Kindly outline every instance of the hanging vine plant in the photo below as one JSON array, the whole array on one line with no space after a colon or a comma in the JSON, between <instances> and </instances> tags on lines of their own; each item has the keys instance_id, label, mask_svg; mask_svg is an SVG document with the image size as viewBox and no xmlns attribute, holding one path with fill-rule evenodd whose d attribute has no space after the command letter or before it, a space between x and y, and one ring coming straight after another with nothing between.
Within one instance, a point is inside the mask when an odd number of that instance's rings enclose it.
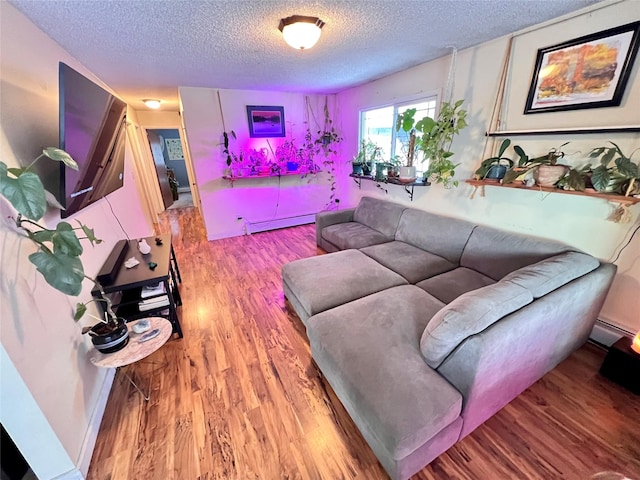
<instances>
[{"instance_id":1,"label":"hanging vine plant","mask_svg":"<svg viewBox=\"0 0 640 480\"><path fill-rule=\"evenodd\" d=\"M317 156L328 173L330 186L330 193L329 200L325 206L325 210L330 210L337 209L340 200L337 196L336 175L336 158L339 152L338 146L343 140L342 136L336 131L330 116L327 97L325 97L323 109L323 125L317 129L315 137L312 133L309 123L305 137L306 147L307 153L314 158ZM307 110L313 117L313 111L310 106L308 97L306 98Z\"/></svg>"}]
</instances>

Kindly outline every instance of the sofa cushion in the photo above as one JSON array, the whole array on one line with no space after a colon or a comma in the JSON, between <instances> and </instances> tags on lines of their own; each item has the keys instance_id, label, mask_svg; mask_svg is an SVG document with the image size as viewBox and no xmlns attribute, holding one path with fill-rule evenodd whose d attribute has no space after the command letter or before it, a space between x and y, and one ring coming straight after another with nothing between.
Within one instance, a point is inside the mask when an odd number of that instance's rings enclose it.
<instances>
[{"instance_id":1,"label":"sofa cushion","mask_svg":"<svg viewBox=\"0 0 640 480\"><path fill-rule=\"evenodd\" d=\"M415 284L443 302L447 304L463 294L495 283L495 280L480 273L463 267L460 267L455 269L417 283Z\"/></svg>"},{"instance_id":2,"label":"sofa cushion","mask_svg":"<svg viewBox=\"0 0 640 480\"><path fill-rule=\"evenodd\" d=\"M394 241L363 248L361 251L383 265L404 277L408 282L413 284L425 279L456 268L457 265L439 256L403 242L398 241Z\"/></svg>"},{"instance_id":3,"label":"sofa cushion","mask_svg":"<svg viewBox=\"0 0 640 480\"><path fill-rule=\"evenodd\" d=\"M529 290L510 282L503 281L467 293L459 297L436 313L426 327L420 341L420 348L428 365L436 369L446 357L461 343L468 337L481 332L505 316L532 302L533 298Z\"/></svg>"},{"instance_id":4,"label":"sofa cushion","mask_svg":"<svg viewBox=\"0 0 640 480\"><path fill-rule=\"evenodd\" d=\"M357 250L346 250L338 252L297 260L282 266L282 274L285 290L289 295L294 297L295 301L290 302L296 307L301 306L305 312L297 312L304 323L312 315L367 295L389 288L408 283L404 278L379 264L374 260Z\"/></svg>"},{"instance_id":5,"label":"sofa cushion","mask_svg":"<svg viewBox=\"0 0 640 480\"><path fill-rule=\"evenodd\" d=\"M385 235L365 225L355 222L349 222L347 223L337 224L326 227L321 232L322 238L342 250L351 249L357 249L373 245L387 242L393 240L393 235Z\"/></svg>"},{"instance_id":6,"label":"sofa cushion","mask_svg":"<svg viewBox=\"0 0 640 480\"><path fill-rule=\"evenodd\" d=\"M534 298L539 298L567 283L596 269L600 264L598 260L591 256L583 253L575 252L567 252L519 269L505 276L503 280L510 281L527 289L531 292Z\"/></svg>"},{"instance_id":7,"label":"sofa cushion","mask_svg":"<svg viewBox=\"0 0 640 480\"><path fill-rule=\"evenodd\" d=\"M404 242L444 258L457 265L459 261L464 248L475 225L465 221L443 216L420 210L407 208L402 214L395 237L396 240Z\"/></svg>"},{"instance_id":8,"label":"sofa cushion","mask_svg":"<svg viewBox=\"0 0 640 480\"><path fill-rule=\"evenodd\" d=\"M354 213L354 221L360 223L369 227L392 239L396 232L400 218L406 207L402 205L371 197L362 197Z\"/></svg>"},{"instance_id":9,"label":"sofa cushion","mask_svg":"<svg viewBox=\"0 0 640 480\"><path fill-rule=\"evenodd\" d=\"M460 265L477 271L496 280L502 279L505 275L525 266L532 264L561 253L576 250L566 245L555 241L520 234L507 232L489 227L477 226L472 233L460 259Z\"/></svg>"},{"instance_id":10,"label":"sofa cushion","mask_svg":"<svg viewBox=\"0 0 640 480\"><path fill-rule=\"evenodd\" d=\"M462 408L462 398L459 392L425 363L420 351L420 336L430 318L443 306L441 302L414 286L401 286L374 294L310 317L307 333L309 337L313 357L340 400L366 438L374 438L375 443L384 447L390 458L401 459L414 451L458 418Z\"/></svg>"}]
</instances>

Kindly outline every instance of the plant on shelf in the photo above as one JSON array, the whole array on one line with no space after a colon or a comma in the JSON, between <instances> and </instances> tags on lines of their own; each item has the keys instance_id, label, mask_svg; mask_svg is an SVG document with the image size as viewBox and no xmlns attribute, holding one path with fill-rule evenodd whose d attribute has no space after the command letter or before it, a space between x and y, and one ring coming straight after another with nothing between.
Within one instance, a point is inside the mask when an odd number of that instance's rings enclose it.
<instances>
[{"instance_id":1,"label":"plant on shelf","mask_svg":"<svg viewBox=\"0 0 640 480\"><path fill-rule=\"evenodd\" d=\"M405 155L405 168L401 172L402 177L415 177L416 173L416 169L414 163L416 151L419 148L424 131L425 121L426 117L417 121L415 120L416 108L410 108L397 115L396 122L396 132L404 131L404 141L401 142L403 152Z\"/></svg>"},{"instance_id":2,"label":"plant on shelf","mask_svg":"<svg viewBox=\"0 0 640 480\"><path fill-rule=\"evenodd\" d=\"M39 223L46 213L48 205L58 208L62 208L52 195L46 191L39 176L32 169L35 163L44 157L63 163L67 167L77 170L77 164L68 153L58 148L48 147L28 167L10 168L0 160L0 193L16 210L16 215L10 217L17 229L37 246L37 251L29 255L29 260L50 286L67 295L77 296L81 293L83 280L88 279L95 285L100 293L100 297L85 303L77 303L73 318L77 321L86 313L88 302L101 302L105 311L105 317L96 326L83 328L83 333L89 332L94 343L103 333L120 338L126 340L127 328L123 319L117 317L111 307L111 303L98 281L85 274L81 258L83 251L81 240L87 240L93 245L101 243L92 229L78 221L78 228L65 221L59 221L54 228L49 228Z\"/></svg>"},{"instance_id":3,"label":"plant on shelf","mask_svg":"<svg viewBox=\"0 0 640 480\"><path fill-rule=\"evenodd\" d=\"M357 174L370 175L372 170L372 165L381 160L381 155L382 149L369 139L361 141L361 147L357 155L352 160L353 174Z\"/></svg>"},{"instance_id":4,"label":"plant on shelf","mask_svg":"<svg viewBox=\"0 0 640 480\"><path fill-rule=\"evenodd\" d=\"M467 126L466 117L467 111L461 108L464 100L459 100L454 103L442 102L438 116L435 120L429 117L425 117L415 126L423 132L419 146L425 158L429 160L429 165L424 177L431 182L443 184L447 189L459 184L458 180L454 180L455 168L460 164L455 164L450 160L454 153L450 150L455 135Z\"/></svg>"},{"instance_id":5,"label":"plant on shelf","mask_svg":"<svg viewBox=\"0 0 640 480\"><path fill-rule=\"evenodd\" d=\"M600 164L591 170L591 182L595 190L602 192L617 193L627 196L640 194L640 167L630 159L639 149L634 150L629 156L625 155L617 144L610 142L613 147L599 147L595 148L590 152L589 157L593 159L599 159Z\"/></svg>"},{"instance_id":6,"label":"plant on shelf","mask_svg":"<svg viewBox=\"0 0 640 480\"><path fill-rule=\"evenodd\" d=\"M475 177L479 180L498 181L504 177L508 169L514 167L513 159L503 156L505 152L511 143L511 139L505 139L501 144L497 155L483 160L479 168L474 173Z\"/></svg>"},{"instance_id":7,"label":"plant on shelf","mask_svg":"<svg viewBox=\"0 0 640 480\"><path fill-rule=\"evenodd\" d=\"M506 173L502 181L506 184L512 183L520 177L524 176L528 172L532 170L536 184L547 187L552 187L561 179L572 170L568 165L562 165L557 163L559 159L563 158L566 154L561 149L570 142L566 142L558 147L551 148L547 154L534 158L530 158L520 146L514 146L514 149L519 156L518 166L513 168ZM573 172L570 186L576 189L580 188L579 181ZM581 189L584 190L584 184Z\"/></svg>"}]
</instances>

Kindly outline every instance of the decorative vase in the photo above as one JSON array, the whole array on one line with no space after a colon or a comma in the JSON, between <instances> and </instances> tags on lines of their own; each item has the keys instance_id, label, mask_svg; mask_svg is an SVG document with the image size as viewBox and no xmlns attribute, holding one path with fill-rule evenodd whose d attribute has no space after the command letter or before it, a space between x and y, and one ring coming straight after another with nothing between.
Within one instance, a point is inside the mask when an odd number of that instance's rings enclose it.
<instances>
[{"instance_id":1,"label":"decorative vase","mask_svg":"<svg viewBox=\"0 0 640 480\"><path fill-rule=\"evenodd\" d=\"M366 176L372 175L371 174L371 164L368 162L364 162L362 165L362 174Z\"/></svg>"},{"instance_id":2,"label":"decorative vase","mask_svg":"<svg viewBox=\"0 0 640 480\"><path fill-rule=\"evenodd\" d=\"M96 349L103 353L112 353L122 349L128 344L129 336L127 325L122 318L118 318L116 324L100 322L92 327L89 332L90 337L93 344Z\"/></svg>"},{"instance_id":3,"label":"decorative vase","mask_svg":"<svg viewBox=\"0 0 640 480\"><path fill-rule=\"evenodd\" d=\"M562 165L540 165L534 170L533 175L537 185L545 187L553 187L566 173L569 167Z\"/></svg>"},{"instance_id":4,"label":"decorative vase","mask_svg":"<svg viewBox=\"0 0 640 480\"><path fill-rule=\"evenodd\" d=\"M292 172L298 171L299 165L299 163L297 162L289 161L286 163L287 167L287 171Z\"/></svg>"},{"instance_id":5,"label":"decorative vase","mask_svg":"<svg viewBox=\"0 0 640 480\"><path fill-rule=\"evenodd\" d=\"M352 173L355 175L362 175L363 173L363 165L361 164L352 163Z\"/></svg>"},{"instance_id":6,"label":"decorative vase","mask_svg":"<svg viewBox=\"0 0 640 480\"><path fill-rule=\"evenodd\" d=\"M505 177L507 171L507 167L503 165L492 165L489 169L484 179L488 181L498 181Z\"/></svg>"},{"instance_id":7,"label":"decorative vase","mask_svg":"<svg viewBox=\"0 0 640 480\"><path fill-rule=\"evenodd\" d=\"M138 250L144 255L148 254L152 251L150 246L146 241L146 239L140 239L138 243Z\"/></svg>"},{"instance_id":8,"label":"decorative vase","mask_svg":"<svg viewBox=\"0 0 640 480\"><path fill-rule=\"evenodd\" d=\"M416 179L417 172L415 166L408 167L406 166L402 166L404 167L400 167L400 171L399 176L400 180L405 181L411 181Z\"/></svg>"}]
</instances>

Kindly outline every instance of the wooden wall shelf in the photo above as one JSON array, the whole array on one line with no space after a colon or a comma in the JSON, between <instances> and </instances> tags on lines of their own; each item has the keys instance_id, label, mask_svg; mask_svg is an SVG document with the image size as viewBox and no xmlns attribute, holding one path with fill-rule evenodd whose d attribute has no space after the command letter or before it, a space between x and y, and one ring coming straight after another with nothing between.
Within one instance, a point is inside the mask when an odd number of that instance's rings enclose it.
<instances>
[{"instance_id":1,"label":"wooden wall shelf","mask_svg":"<svg viewBox=\"0 0 640 480\"><path fill-rule=\"evenodd\" d=\"M623 195L594 192L585 191L585 192L566 190L557 188L536 186L528 187L523 184L504 184L495 182L470 179L465 182L476 187L484 186L510 188L525 190L538 191L553 193L573 195L593 197L594 198L598 198L621 205L629 206L640 203L640 198L623 196Z\"/></svg>"}]
</instances>

